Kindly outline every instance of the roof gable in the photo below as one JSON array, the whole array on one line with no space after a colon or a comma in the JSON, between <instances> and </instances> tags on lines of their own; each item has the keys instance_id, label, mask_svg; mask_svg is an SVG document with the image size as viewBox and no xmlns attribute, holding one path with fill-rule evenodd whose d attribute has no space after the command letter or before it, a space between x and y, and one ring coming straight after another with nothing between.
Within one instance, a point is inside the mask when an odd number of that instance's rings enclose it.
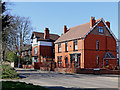
<instances>
[{"instance_id":1,"label":"roof gable","mask_svg":"<svg viewBox=\"0 0 120 90\"><path fill-rule=\"evenodd\" d=\"M103 18L97 22L91 29L84 37L84 38L93 30L94 30L95 27L102 21L105 26L110 33L114 38L117 42L117 38L116 37L111 30L107 25L104 20Z\"/></svg>"}]
</instances>

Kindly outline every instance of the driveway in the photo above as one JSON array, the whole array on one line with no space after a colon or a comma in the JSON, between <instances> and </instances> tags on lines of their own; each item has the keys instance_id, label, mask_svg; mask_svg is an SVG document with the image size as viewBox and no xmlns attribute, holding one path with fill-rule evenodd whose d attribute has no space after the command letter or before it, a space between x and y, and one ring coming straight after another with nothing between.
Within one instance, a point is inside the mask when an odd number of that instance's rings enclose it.
<instances>
[{"instance_id":1,"label":"driveway","mask_svg":"<svg viewBox=\"0 0 120 90\"><path fill-rule=\"evenodd\" d=\"M51 88L51 90L62 90L66 89L68 90L72 89L73 90L77 90L78 88L85 89L85 88L88 89L92 88L92 90L94 89L94 90L102 88L118 88L118 75L101 75L85 74L64 74L52 72L42 71L37 70L21 69L16 69L19 74L22 78L23 79L19 80L27 83L33 83L35 85L40 85L46 87Z\"/></svg>"}]
</instances>

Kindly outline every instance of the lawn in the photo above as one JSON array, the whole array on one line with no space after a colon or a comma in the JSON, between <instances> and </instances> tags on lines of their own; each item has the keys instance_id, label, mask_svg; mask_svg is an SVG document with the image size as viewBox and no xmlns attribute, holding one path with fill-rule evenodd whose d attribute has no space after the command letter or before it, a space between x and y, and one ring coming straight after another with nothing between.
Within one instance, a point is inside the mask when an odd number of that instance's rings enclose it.
<instances>
[{"instance_id":1,"label":"lawn","mask_svg":"<svg viewBox=\"0 0 120 90\"><path fill-rule=\"evenodd\" d=\"M19 89L23 90L29 88L31 90L49 90L49 89L39 86L31 84L27 84L24 82L20 82L6 81L2 81L2 90L15 89L13 90ZM1 82L0 81L0 83L1 83Z\"/></svg>"}]
</instances>

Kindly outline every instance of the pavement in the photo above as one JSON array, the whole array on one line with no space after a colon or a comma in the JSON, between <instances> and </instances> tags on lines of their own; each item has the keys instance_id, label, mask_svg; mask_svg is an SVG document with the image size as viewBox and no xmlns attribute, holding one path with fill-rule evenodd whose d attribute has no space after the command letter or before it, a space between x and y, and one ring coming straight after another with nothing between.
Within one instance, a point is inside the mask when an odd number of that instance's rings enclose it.
<instances>
[{"instance_id":1,"label":"pavement","mask_svg":"<svg viewBox=\"0 0 120 90\"><path fill-rule=\"evenodd\" d=\"M53 72L45 71L36 70L28 69L21 69L16 68L17 71L19 75L22 79L16 80L12 80L14 81L18 81L22 82L31 83L35 85L38 85L43 86L47 88L50 88L52 90L105 90L103 89L112 90L118 90L118 84L120 79L118 77L120 76L116 75L102 75L86 74L66 74Z\"/></svg>"}]
</instances>

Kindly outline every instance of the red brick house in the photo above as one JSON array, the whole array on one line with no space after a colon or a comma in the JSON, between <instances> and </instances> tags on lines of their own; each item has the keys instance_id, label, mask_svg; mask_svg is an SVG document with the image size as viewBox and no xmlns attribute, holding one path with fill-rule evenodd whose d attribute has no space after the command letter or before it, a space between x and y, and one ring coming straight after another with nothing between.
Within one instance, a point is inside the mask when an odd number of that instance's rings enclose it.
<instances>
[{"instance_id":1,"label":"red brick house","mask_svg":"<svg viewBox=\"0 0 120 90\"><path fill-rule=\"evenodd\" d=\"M91 17L90 22L73 27L72 27L68 29L66 28L68 27L64 26L63 33L55 42L55 57L56 67L59 68L96 68L114 67L117 66L117 57L116 38L115 36L110 29L110 22L106 21L106 23L103 18L96 20L95 21L95 17Z\"/></svg>"},{"instance_id":2,"label":"red brick house","mask_svg":"<svg viewBox=\"0 0 120 90\"><path fill-rule=\"evenodd\" d=\"M59 35L55 34L49 34L49 29L47 28L46 27L44 33L38 32L33 32L32 35L31 40L32 38L32 64L34 64L35 68L40 68L40 64L44 62L52 62L55 56L53 55L55 54L54 51L55 53L54 49L55 51L54 46L55 39L56 41L59 37Z\"/></svg>"}]
</instances>

